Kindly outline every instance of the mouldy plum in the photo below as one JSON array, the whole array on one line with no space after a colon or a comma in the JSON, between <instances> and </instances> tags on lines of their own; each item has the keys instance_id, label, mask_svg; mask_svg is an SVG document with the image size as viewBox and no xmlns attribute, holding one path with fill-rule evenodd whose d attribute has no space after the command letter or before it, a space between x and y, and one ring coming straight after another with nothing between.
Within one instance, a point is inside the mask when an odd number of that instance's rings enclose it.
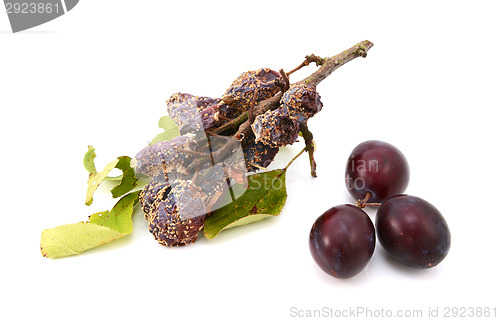
<instances>
[{"instance_id":1,"label":"mouldy plum","mask_svg":"<svg viewBox=\"0 0 500 321\"><path fill-rule=\"evenodd\" d=\"M277 81L280 77L279 73L269 68L262 68L257 70L244 72L234 81L224 94L222 98L223 102L228 105L220 108L221 112L223 116L231 119L236 117L248 110L251 104L255 90L257 92L256 103L272 97L280 91L280 87L277 85Z\"/></svg>"},{"instance_id":2,"label":"mouldy plum","mask_svg":"<svg viewBox=\"0 0 500 321\"><path fill-rule=\"evenodd\" d=\"M219 121L219 104L222 100L208 97L191 95L186 93L175 93L167 101L167 112L169 116L179 127L180 134L193 133L214 127Z\"/></svg>"},{"instance_id":3,"label":"mouldy plum","mask_svg":"<svg viewBox=\"0 0 500 321\"><path fill-rule=\"evenodd\" d=\"M250 164L253 164L257 165L261 167L265 167L269 166L280 149L278 148L271 147L261 142L252 141L246 146L244 150L244 154L248 171L255 171L258 169Z\"/></svg>"},{"instance_id":4,"label":"mouldy plum","mask_svg":"<svg viewBox=\"0 0 500 321\"><path fill-rule=\"evenodd\" d=\"M187 134L185 135L176 137L168 141L163 141L144 148L135 156L136 163L135 168L136 173L154 177L165 172L177 172L185 174L187 173L186 168L190 162L194 157L186 153L181 152L181 150L196 151L198 147L194 135Z\"/></svg>"},{"instance_id":5,"label":"mouldy plum","mask_svg":"<svg viewBox=\"0 0 500 321\"><path fill-rule=\"evenodd\" d=\"M199 233L204 226L204 220L207 213L206 208L204 203L206 196L201 190L190 181L177 180L172 182L172 186L168 194L158 201L158 205L155 210L150 213L148 217L149 225L149 230L160 244L166 246L180 246L189 244L195 242ZM156 194L158 198L162 195Z\"/></svg>"},{"instance_id":6,"label":"mouldy plum","mask_svg":"<svg viewBox=\"0 0 500 321\"><path fill-rule=\"evenodd\" d=\"M157 210L160 203L165 200L170 192L171 188L170 184L165 179L164 175L160 174L160 175L156 177L147 184L140 193L139 197L139 201L143 210L146 220L149 220L152 214Z\"/></svg>"},{"instance_id":7,"label":"mouldy plum","mask_svg":"<svg viewBox=\"0 0 500 321\"><path fill-rule=\"evenodd\" d=\"M286 115L292 119L297 120L299 124L305 123L309 118L313 116L321 110L323 105L320 99L320 95L316 92L316 87L301 83L297 83L290 86L289 90L284 93L280 103Z\"/></svg>"},{"instance_id":8,"label":"mouldy plum","mask_svg":"<svg viewBox=\"0 0 500 321\"><path fill-rule=\"evenodd\" d=\"M275 110L270 110L256 117L255 120L251 126L254 134L256 142L261 142L264 144L274 148L292 144L298 139L299 131L299 125L297 121L288 117L285 113L283 108L279 108Z\"/></svg>"}]
</instances>

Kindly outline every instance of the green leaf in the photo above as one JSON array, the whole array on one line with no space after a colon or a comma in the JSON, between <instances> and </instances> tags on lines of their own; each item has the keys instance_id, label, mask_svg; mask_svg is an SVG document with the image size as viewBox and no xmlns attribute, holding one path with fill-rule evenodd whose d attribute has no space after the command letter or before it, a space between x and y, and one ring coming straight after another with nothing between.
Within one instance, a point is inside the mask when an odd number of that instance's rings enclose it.
<instances>
[{"instance_id":1,"label":"green leaf","mask_svg":"<svg viewBox=\"0 0 500 321\"><path fill-rule=\"evenodd\" d=\"M94 162L96 155L94 146L89 146L88 150L84 157L84 166L90 174L87 184L88 185L85 203L87 205L91 205L93 201L93 195L101 183L105 180L118 180L120 181L119 185L115 186L111 191L114 199L127 193L137 186L137 182L138 180L135 175L134 169L130 166L131 158L127 156L122 156L105 166L105 167L101 172L97 172ZM124 174L117 177L108 177L108 174L115 168L121 170Z\"/></svg>"},{"instance_id":2,"label":"green leaf","mask_svg":"<svg viewBox=\"0 0 500 321\"><path fill-rule=\"evenodd\" d=\"M118 162L114 168L120 169L123 173L120 184L114 187L111 191L113 198L119 197L127 193L133 189L137 184L138 180L135 175L134 169L130 166L131 158L127 156L118 157Z\"/></svg>"},{"instance_id":3,"label":"green leaf","mask_svg":"<svg viewBox=\"0 0 500 321\"><path fill-rule=\"evenodd\" d=\"M287 197L286 190L286 170L281 169L255 174L248 177L248 187L244 193L239 198L225 206L215 211L205 219L204 234L209 239L216 237L222 230L255 222L269 217L278 216L285 203Z\"/></svg>"},{"instance_id":4,"label":"green leaf","mask_svg":"<svg viewBox=\"0 0 500 321\"><path fill-rule=\"evenodd\" d=\"M164 116L160 118L158 125L161 128L165 131L159 134L151 141L150 145L153 145L161 141L167 141L178 136L180 136L179 128L177 124L169 117L168 116Z\"/></svg>"},{"instance_id":5,"label":"green leaf","mask_svg":"<svg viewBox=\"0 0 500 321\"><path fill-rule=\"evenodd\" d=\"M84 160L83 161L85 169L91 174L93 173L97 173L97 171L95 165L94 160L96 156L95 149L92 145L88 145L88 150L84 156ZM106 176L105 180L113 181L117 181L122 180L123 175L119 175L121 176L112 177Z\"/></svg>"},{"instance_id":6,"label":"green leaf","mask_svg":"<svg viewBox=\"0 0 500 321\"><path fill-rule=\"evenodd\" d=\"M111 211L107 211L94 214L89 217L89 222L83 222L59 226L51 229L42 230L40 245L41 252L44 257L53 258L74 255L107 243L129 234L132 232L132 223L131 216L133 212L133 206L137 202L140 191L129 194L120 199L115 205Z\"/></svg>"},{"instance_id":7,"label":"green leaf","mask_svg":"<svg viewBox=\"0 0 500 321\"><path fill-rule=\"evenodd\" d=\"M89 144L87 153L84 156L84 161L83 159L84 166L89 173L97 173L97 171L95 165L94 160L96 156L95 152L95 148L91 145L90 146Z\"/></svg>"},{"instance_id":8,"label":"green leaf","mask_svg":"<svg viewBox=\"0 0 500 321\"><path fill-rule=\"evenodd\" d=\"M137 201L139 196L140 191L135 191L137 192L130 193L120 199L114 206L111 211L106 211L93 214L89 218L89 222L103 226L105 226L124 234L128 234L132 232L132 221L131 216L133 212L133 207Z\"/></svg>"},{"instance_id":9,"label":"green leaf","mask_svg":"<svg viewBox=\"0 0 500 321\"><path fill-rule=\"evenodd\" d=\"M87 185L88 183L87 196L86 194L85 204L89 206L90 205L92 204L93 200L93 195L96 190L100 184L104 181L108 174L115 168L119 161L119 159L117 159L106 165L102 171L98 173L90 173Z\"/></svg>"},{"instance_id":10,"label":"green leaf","mask_svg":"<svg viewBox=\"0 0 500 321\"><path fill-rule=\"evenodd\" d=\"M52 258L68 256L78 254L89 249L93 248L112 241L121 237L121 233L110 228L90 223L85 223L81 223L69 224L50 229L43 230L42 232L40 249L44 257Z\"/></svg>"}]
</instances>

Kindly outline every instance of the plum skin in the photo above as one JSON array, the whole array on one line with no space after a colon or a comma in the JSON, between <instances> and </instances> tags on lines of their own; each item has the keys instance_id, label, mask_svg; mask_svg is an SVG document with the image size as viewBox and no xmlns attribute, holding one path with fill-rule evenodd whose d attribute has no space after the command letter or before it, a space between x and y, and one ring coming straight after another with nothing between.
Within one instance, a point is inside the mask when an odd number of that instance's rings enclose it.
<instances>
[{"instance_id":1,"label":"plum skin","mask_svg":"<svg viewBox=\"0 0 500 321\"><path fill-rule=\"evenodd\" d=\"M405 157L399 149L392 145L383 141L371 140L362 143L355 147L348 159L345 172L345 179L347 188L350 194L356 199L364 199L368 192L371 194L370 199L371 202L382 202L389 197L395 195L403 193L406 189L409 183L409 165Z\"/></svg>"},{"instance_id":2,"label":"plum skin","mask_svg":"<svg viewBox=\"0 0 500 321\"><path fill-rule=\"evenodd\" d=\"M437 265L445 258L449 251L451 243L451 236L449 228L445 219L438 209L428 202L418 197L407 195L396 195L386 200L378 210L375 219L377 235L379 242L386 251L397 261L405 265L416 268L424 269L433 267Z\"/></svg>"},{"instance_id":3,"label":"plum skin","mask_svg":"<svg viewBox=\"0 0 500 321\"><path fill-rule=\"evenodd\" d=\"M361 272L366 266L370 260L373 254L375 246L375 230L372 221L364 211L354 206L345 204L333 207L317 218L311 229L309 239L309 247L314 260L322 270L328 274L337 278L349 278Z\"/></svg>"}]
</instances>

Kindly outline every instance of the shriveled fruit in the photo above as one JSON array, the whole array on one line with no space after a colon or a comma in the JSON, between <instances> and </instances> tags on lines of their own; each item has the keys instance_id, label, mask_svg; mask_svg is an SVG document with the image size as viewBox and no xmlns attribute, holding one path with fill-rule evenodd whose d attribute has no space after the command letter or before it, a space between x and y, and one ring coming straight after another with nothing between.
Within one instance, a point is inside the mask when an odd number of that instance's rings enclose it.
<instances>
[{"instance_id":1,"label":"shriveled fruit","mask_svg":"<svg viewBox=\"0 0 500 321\"><path fill-rule=\"evenodd\" d=\"M167 101L167 112L169 116L179 127L181 135L188 133L194 133L211 128L219 122L219 104L221 100L208 97L198 96L185 93L175 93Z\"/></svg>"},{"instance_id":2,"label":"shriveled fruit","mask_svg":"<svg viewBox=\"0 0 500 321\"><path fill-rule=\"evenodd\" d=\"M397 261L411 267L420 268L430 268L439 264L446 256L450 248L451 242L451 235L447 224L443 216L432 204L418 197L406 195L398 195L392 197L385 201L379 209L376 215L376 228L379 241L385 250Z\"/></svg>"},{"instance_id":3,"label":"shriveled fruit","mask_svg":"<svg viewBox=\"0 0 500 321\"><path fill-rule=\"evenodd\" d=\"M149 230L160 245L175 246L184 245L195 242L199 233L204 225L204 220L207 213L206 208L204 203L206 196L199 187L195 186L191 181L176 181L172 183L172 187L167 196L162 200L154 211L149 214Z\"/></svg>"},{"instance_id":4,"label":"shriveled fruit","mask_svg":"<svg viewBox=\"0 0 500 321\"><path fill-rule=\"evenodd\" d=\"M165 200L170 192L171 188L170 184L165 179L164 175L160 174L148 183L143 189L140 193L139 198L140 203L144 213L145 219L149 220L151 215L156 212L160 203Z\"/></svg>"},{"instance_id":5,"label":"shriveled fruit","mask_svg":"<svg viewBox=\"0 0 500 321\"><path fill-rule=\"evenodd\" d=\"M254 165L261 167L265 167L269 166L280 149L276 147L271 147L261 142L252 141L245 147L244 151L244 155L246 162L248 171L254 171L258 169Z\"/></svg>"},{"instance_id":6,"label":"shriveled fruit","mask_svg":"<svg viewBox=\"0 0 500 321\"><path fill-rule=\"evenodd\" d=\"M280 103L282 108L284 109L284 113L288 115L288 117L295 120L300 124L304 123L321 110L323 105L320 99L320 96L317 92L315 86L308 85L301 83L290 85L290 89L286 91L283 96Z\"/></svg>"},{"instance_id":7,"label":"shriveled fruit","mask_svg":"<svg viewBox=\"0 0 500 321\"><path fill-rule=\"evenodd\" d=\"M136 163L135 168L136 173L154 177L165 172L177 172L185 174L187 173L186 168L194 158L191 154L183 152L186 151L194 151L198 150L198 145L195 140L195 136L191 134L187 134L185 135L176 137L168 141L163 141L144 148L135 156Z\"/></svg>"},{"instance_id":8,"label":"shriveled fruit","mask_svg":"<svg viewBox=\"0 0 500 321\"><path fill-rule=\"evenodd\" d=\"M220 109L224 117L231 118L236 117L249 109L255 92L257 93L256 99L256 103L269 98L279 92L280 88L277 84L277 81L280 77L279 73L269 68L262 68L257 70L244 72L236 79L226 91L221 99L228 105Z\"/></svg>"},{"instance_id":9,"label":"shriveled fruit","mask_svg":"<svg viewBox=\"0 0 500 321\"><path fill-rule=\"evenodd\" d=\"M289 118L284 112L284 108L279 108L275 110L270 110L263 114L257 116L251 127L255 136L255 141L264 143L264 144L274 148L283 146L294 143L297 139L299 134L299 123L294 119Z\"/></svg>"},{"instance_id":10,"label":"shriveled fruit","mask_svg":"<svg viewBox=\"0 0 500 321\"><path fill-rule=\"evenodd\" d=\"M320 216L315 222L310 232L309 239L309 245L312 256L322 270L332 276L339 278L346 278L354 276L364 269L370 260L373 254L375 246L375 232L373 224L367 214L362 210L351 205L340 205L330 209Z\"/></svg>"}]
</instances>

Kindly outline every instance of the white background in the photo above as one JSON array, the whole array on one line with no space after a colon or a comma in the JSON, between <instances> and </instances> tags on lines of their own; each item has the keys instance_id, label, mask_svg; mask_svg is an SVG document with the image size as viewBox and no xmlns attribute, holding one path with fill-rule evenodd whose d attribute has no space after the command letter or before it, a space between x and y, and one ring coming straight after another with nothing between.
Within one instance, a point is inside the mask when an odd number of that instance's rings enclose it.
<instances>
[{"instance_id":1,"label":"white background","mask_svg":"<svg viewBox=\"0 0 500 321\"><path fill-rule=\"evenodd\" d=\"M492 1L349 1L231 1L83 1L60 19L18 34L11 33L6 13L0 12L0 70L2 217L0 222L1 270L1 319L95 320L105 319L168 320L292 320L291 309L355 309L359 306L374 310L422 309L425 320L429 308L462 307L495 307L500 315L500 307L489 290L498 288L499 174L498 96L500 64L498 2ZM140 210L134 216L134 232L125 238L77 256L60 259L45 259L38 252L41 229L85 220L92 213L109 209L114 202L105 189L97 194L91 208L84 206L87 174L81 161L89 143L96 147L98 169L119 155L133 155L158 133L157 121L165 112L165 100L176 91L218 97L242 71L266 67L289 70L298 65L306 54L332 56L367 38L375 44L365 59L358 58L341 68L318 86L325 109L309 122L317 143L318 179L310 178L307 156L300 157L287 174L288 199L280 217L224 232L213 241L201 237L196 244L181 248L161 248L149 233ZM407 193L424 198L438 207L446 218L453 236L449 256L433 270L413 270L389 261L378 244L369 266L353 279L341 280L328 276L317 267L309 254L308 235L313 221L331 206L353 202L344 186L344 166L350 152L357 144L369 139L386 140L399 148L410 162L411 178ZM275 167L281 166L303 147L301 142L281 151ZM291 79L297 81L317 68L310 65ZM367 211L373 220L376 211Z\"/></svg>"}]
</instances>

